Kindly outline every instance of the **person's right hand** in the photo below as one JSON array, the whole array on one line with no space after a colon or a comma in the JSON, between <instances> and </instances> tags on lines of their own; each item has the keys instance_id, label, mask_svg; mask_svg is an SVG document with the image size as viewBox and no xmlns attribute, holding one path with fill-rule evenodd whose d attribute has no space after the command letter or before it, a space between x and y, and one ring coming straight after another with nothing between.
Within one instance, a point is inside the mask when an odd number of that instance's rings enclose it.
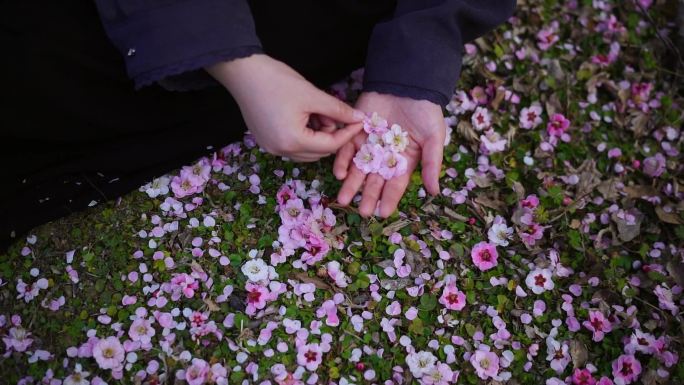
<instances>
[{"instance_id":1,"label":"person's right hand","mask_svg":"<svg viewBox=\"0 0 684 385\"><path fill-rule=\"evenodd\" d=\"M219 63L206 68L211 75L226 87L238 103L247 127L262 148L272 154L287 157L297 161L314 161L334 153L362 129L363 112L358 111L336 98L318 89L287 65L263 54L258 54L247 57ZM344 128L336 129L332 121L344 124ZM321 127L320 122L326 122L325 127Z\"/></svg>"}]
</instances>

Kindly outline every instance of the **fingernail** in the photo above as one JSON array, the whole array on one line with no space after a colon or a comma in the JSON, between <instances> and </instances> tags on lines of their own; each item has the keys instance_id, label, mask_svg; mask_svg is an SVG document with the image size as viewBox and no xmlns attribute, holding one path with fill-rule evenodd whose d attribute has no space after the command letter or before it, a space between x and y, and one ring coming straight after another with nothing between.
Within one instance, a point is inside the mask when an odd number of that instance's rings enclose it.
<instances>
[{"instance_id":1,"label":"fingernail","mask_svg":"<svg viewBox=\"0 0 684 385\"><path fill-rule=\"evenodd\" d=\"M365 113L359 110L354 110L353 115L354 118L358 120L362 120L366 117Z\"/></svg>"}]
</instances>

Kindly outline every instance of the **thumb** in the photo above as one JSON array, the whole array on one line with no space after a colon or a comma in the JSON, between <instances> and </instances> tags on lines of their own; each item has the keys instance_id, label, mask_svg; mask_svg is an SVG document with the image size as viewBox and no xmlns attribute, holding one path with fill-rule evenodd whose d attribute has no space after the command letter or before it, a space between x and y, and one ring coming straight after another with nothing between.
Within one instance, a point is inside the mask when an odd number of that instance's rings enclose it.
<instances>
[{"instance_id":1,"label":"thumb","mask_svg":"<svg viewBox=\"0 0 684 385\"><path fill-rule=\"evenodd\" d=\"M431 135L422 146L422 157L421 161L422 175L423 182L426 189L431 195L436 195L440 193L439 183L439 179L443 158L443 148L444 138L440 135Z\"/></svg>"},{"instance_id":2,"label":"thumb","mask_svg":"<svg viewBox=\"0 0 684 385\"><path fill-rule=\"evenodd\" d=\"M319 114L332 119L338 122L347 123L347 124L361 122L366 116L363 112L355 109L349 105L335 97L317 89L313 96L314 98L310 112Z\"/></svg>"}]
</instances>

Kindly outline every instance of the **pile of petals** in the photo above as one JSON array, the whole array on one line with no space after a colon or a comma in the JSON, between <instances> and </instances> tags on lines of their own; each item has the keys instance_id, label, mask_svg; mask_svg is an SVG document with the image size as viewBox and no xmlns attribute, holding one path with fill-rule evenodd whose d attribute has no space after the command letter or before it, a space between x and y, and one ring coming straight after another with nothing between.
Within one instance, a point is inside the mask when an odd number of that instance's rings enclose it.
<instances>
[{"instance_id":1,"label":"pile of petals","mask_svg":"<svg viewBox=\"0 0 684 385\"><path fill-rule=\"evenodd\" d=\"M307 188L306 182L300 180L289 181L281 187L277 194L277 209L282 223L278 230L279 237L276 246L277 251L271 255L271 264L276 265L285 262L287 257L294 255L297 250L303 249L300 259L291 263L294 267L304 269L322 260L332 248L342 249L345 245L335 231L336 218L331 209L326 206L322 197L315 187L317 183L312 183L311 188Z\"/></svg>"},{"instance_id":2,"label":"pile of petals","mask_svg":"<svg viewBox=\"0 0 684 385\"><path fill-rule=\"evenodd\" d=\"M365 118L363 122L364 131L368 134L367 140L355 155L354 160L355 166L365 174L374 173L378 174L387 180L405 174L407 169L407 160L402 154L409 142L408 135L398 124L394 124L389 127L388 122L376 113L373 113L372 116Z\"/></svg>"}]
</instances>

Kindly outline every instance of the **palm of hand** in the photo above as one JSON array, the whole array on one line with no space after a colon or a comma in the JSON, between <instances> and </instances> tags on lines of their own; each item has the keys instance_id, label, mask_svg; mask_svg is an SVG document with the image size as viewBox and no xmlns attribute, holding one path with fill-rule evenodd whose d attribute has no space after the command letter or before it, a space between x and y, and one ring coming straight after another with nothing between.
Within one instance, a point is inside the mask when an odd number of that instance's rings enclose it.
<instances>
[{"instance_id":1,"label":"palm of hand","mask_svg":"<svg viewBox=\"0 0 684 385\"><path fill-rule=\"evenodd\" d=\"M369 114L375 112L387 120L389 124L398 124L409 134L409 144L403 154L407 159L407 173L386 181L378 174L365 175L352 163L352 158L365 142L367 136L365 132L358 133L352 141L340 149L335 160L334 173L338 179L345 179L338 195L338 201L344 205L348 204L363 184L362 200L358 211L364 216L372 215L380 201L379 212L380 216L387 217L395 210L409 183L411 174L422 161L422 176L426 190L434 195L439 193L438 180L442 162L443 146L446 130L441 108L437 105L428 101L411 99L376 93L363 93L357 102L356 108Z\"/></svg>"}]
</instances>

